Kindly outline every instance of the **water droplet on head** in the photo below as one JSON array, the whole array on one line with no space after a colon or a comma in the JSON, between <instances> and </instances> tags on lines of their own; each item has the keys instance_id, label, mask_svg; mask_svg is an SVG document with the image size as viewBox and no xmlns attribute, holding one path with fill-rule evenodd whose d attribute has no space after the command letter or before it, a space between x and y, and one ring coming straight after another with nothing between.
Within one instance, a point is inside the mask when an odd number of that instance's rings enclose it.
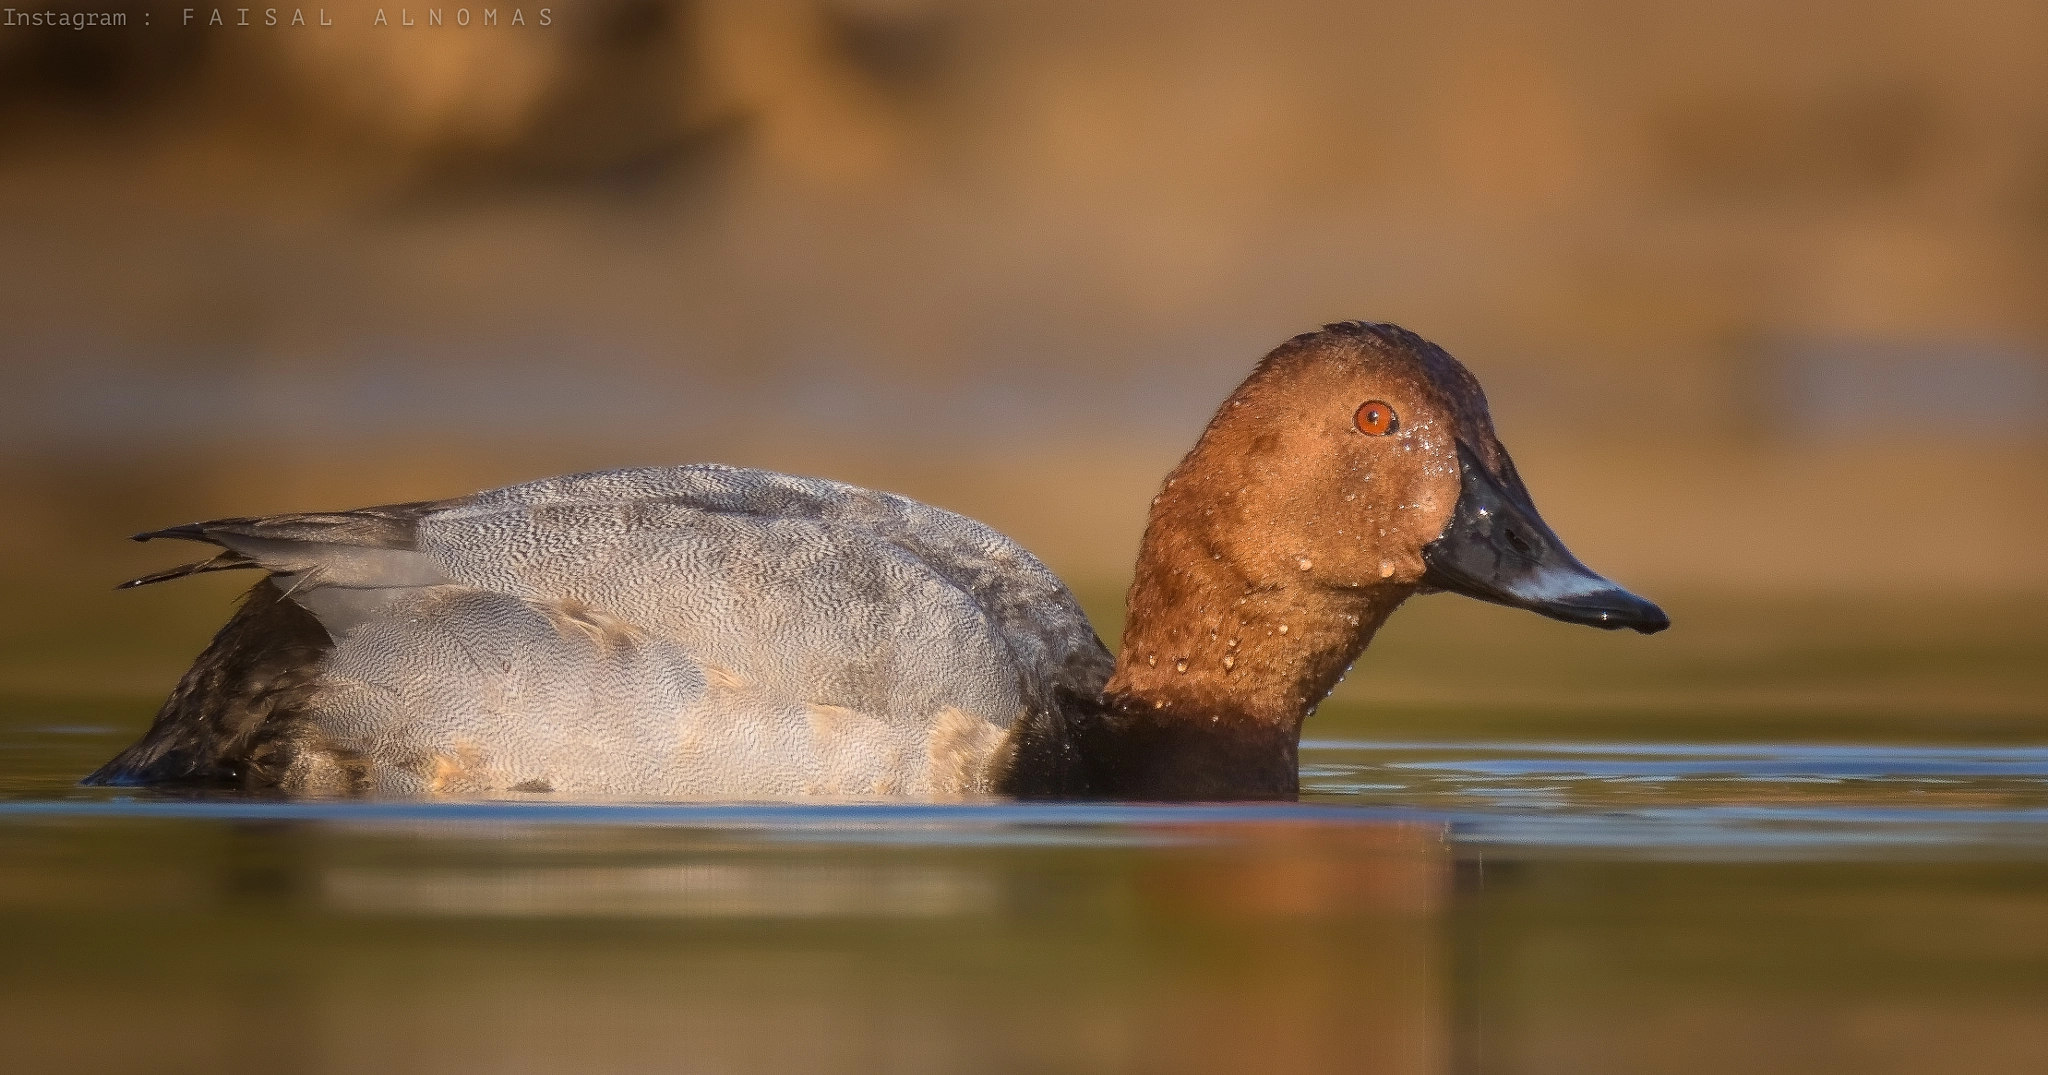
<instances>
[{"instance_id":1,"label":"water droplet on head","mask_svg":"<svg viewBox=\"0 0 2048 1075\"><path fill-rule=\"evenodd\" d=\"M1278 625L1278 632L1283 635L1287 634L1289 630L1288 625L1284 624Z\"/></svg>"},{"instance_id":2,"label":"water droplet on head","mask_svg":"<svg viewBox=\"0 0 2048 1075\"><path fill-rule=\"evenodd\" d=\"M1184 673L1188 667L1188 660L1185 658L1176 659L1175 666L1176 672Z\"/></svg>"},{"instance_id":3,"label":"water droplet on head","mask_svg":"<svg viewBox=\"0 0 2048 1075\"><path fill-rule=\"evenodd\" d=\"M1313 565L1309 559L1301 557L1298 561L1298 566L1300 570L1307 571L1311 569Z\"/></svg>"}]
</instances>

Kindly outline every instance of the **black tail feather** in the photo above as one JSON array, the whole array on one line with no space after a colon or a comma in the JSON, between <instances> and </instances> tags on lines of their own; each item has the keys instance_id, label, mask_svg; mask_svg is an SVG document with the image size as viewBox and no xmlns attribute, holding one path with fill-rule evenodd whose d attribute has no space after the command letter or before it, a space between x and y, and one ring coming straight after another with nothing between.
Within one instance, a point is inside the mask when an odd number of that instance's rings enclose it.
<instances>
[{"instance_id":1,"label":"black tail feather","mask_svg":"<svg viewBox=\"0 0 2048 1075\"><path fill-rule=\"evenodd\" d=\"M217 524L201 523L189 523L182 525L134 534L130 539L139 542L145 542L156 539L171 539L207 542L213 540L206 535L206 527Z\"/></svg>"},{"instance_id":2,"label":"black tail feather","mask_svg":"<svg viewBox=\"0 0 2048 1075\"><path fill-rule=\"evenodd\" d=\"M124 589L173 580L198 574L218 571L260 568L259 564L238 553L231 551L224 551L208 560L186 564L154 572L118 584L115 589Z\"/></svg>"}]
</instances>

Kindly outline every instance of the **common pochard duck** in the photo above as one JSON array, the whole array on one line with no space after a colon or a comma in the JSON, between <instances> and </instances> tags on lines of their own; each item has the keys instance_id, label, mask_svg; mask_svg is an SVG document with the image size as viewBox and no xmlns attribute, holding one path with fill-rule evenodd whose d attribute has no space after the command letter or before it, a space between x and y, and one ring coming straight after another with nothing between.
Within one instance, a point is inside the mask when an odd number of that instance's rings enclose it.
<instances>
[{"instance_id":1,"label":"common pochard duck","mask_svg":"<svg viewBox=\"0 0 2048 1075\"><path fill-rule=\"evenodd\" d=\"M1346 321L1292 338L1267 355L1225 402L1153 501L1131 587L1121 654L1112 658L1067 587L1030 553L982 523L911 500L832 481L717 465L627 469L551 478L443 501L196 523L137 535L214 543L218 556L127 582L129 587L227 568L266 573L175 688L143 738L86 779L89 784L209 786L298 795L746 799L800 797L1285 799L1297 796L1301 726L1396 608L1415 593L1448 590L1587 626L1655 632L1669 625L1661 609L1584 567L1541 519L1495 432L1478 381L1443 349L1395 325Z\"/></svg>"}]
</instances>

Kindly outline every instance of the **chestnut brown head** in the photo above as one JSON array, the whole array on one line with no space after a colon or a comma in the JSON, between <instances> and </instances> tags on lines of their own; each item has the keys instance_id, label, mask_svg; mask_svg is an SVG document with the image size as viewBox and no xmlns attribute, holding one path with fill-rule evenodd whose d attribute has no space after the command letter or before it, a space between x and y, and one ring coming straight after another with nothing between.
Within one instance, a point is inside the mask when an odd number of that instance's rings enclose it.
<instances>
[{"instance_id":1,"label":"chestnut brown head","mask_svg":"<svg viewBox=\"0 0 2048 1075\"><path fill-rule=\"evenodd\" d=\"M1269 354L1221 408L1195 449L1170 478L1159 508L1179 516L1176 526L1213 560L1233 565L1248 587L1409 588L1449 590L1575 623L1652 632L1669 625L1661 610L1584 567L1542 520L1492 425L1484 395L1474 377L1443 349L1398 326L1347 321L1296 337Z\"/></svg>"}]
</instances>

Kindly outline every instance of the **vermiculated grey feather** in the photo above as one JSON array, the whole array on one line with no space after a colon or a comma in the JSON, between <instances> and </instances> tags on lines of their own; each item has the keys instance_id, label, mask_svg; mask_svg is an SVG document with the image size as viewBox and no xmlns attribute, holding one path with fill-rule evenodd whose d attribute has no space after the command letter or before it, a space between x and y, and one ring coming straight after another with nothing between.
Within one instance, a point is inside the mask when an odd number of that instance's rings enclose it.
<instances>
[{"instance_id":1,"label":"vermiculated grey feather","mask_svg":"<svg viewBox=\"0 0 2048 1075\"><path fill-rule=\"evenodd\" d=\"M223 741L210 778L275 784L291 792L484 793L529 790L621 797L960 795L990 789L1022 722L1047 713L1062 689L1080 697L1099 693L1112 662L1070 593L1035 557L990 528L945 510L840 483L716 465L617 470L536 481L447 502L201 523L148 535L209 541L268 571L288 601L312 614L332 641L311 680L272 721L262 759ZM169 703L149 737L93 777L104 782L150 782L149 741L178 732ZM251 688L214 668L216 703Z\"/></svg>"}]
</instances>

